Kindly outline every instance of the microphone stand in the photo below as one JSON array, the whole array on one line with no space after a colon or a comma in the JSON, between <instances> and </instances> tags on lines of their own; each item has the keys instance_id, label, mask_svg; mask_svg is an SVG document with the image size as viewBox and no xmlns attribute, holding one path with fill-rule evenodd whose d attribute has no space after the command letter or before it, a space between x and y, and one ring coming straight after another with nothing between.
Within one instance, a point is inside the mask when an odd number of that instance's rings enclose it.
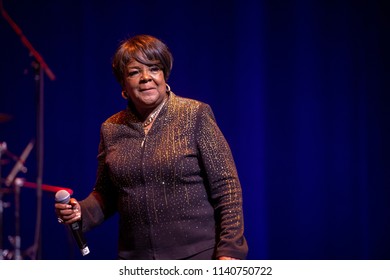
<instances>
[{"instance_id":1,"label":"microphone stand","mask_svg":"<svg viewBox=\"0 0 390 280\"><path fill-rule=\"evenodd\" d=\"M4 209L9 206L3 200L3 194L14 192L9 188L3 188L3 180L6 186L10 187L13 183L17 181L15 178L18 172L26 173L27 169L24 165L25 160L33 147L33 141L30 141L20 158L7 150L7 146L6 142L0 143L0 260L3 260L7 254L7 250L3 250L3 217ZM19 204L20 182L18 187L14 189L15 197L15 238L13 238L12 243L15 248L15 256L19 259L21 259L20 250L20 223ZM1 160L3 154L5 154L12 158L16 162L14 167L4 181L2 177L2 171Z\"/></svg>"},{"instance_id":2,"label":"microphone stand","mask_svg":"<svg viewBox=\"0 0 390 280\"><path fill-rule=\"evenodd\" d=\"M33 66L35 70L35 74L34 78L36 82L37 106L37 120L36 118L37 126L37 176L36 180L37 186L37 211L36 228L33 248L35 249L35 258L41 259L41 231L42 195L43 160L44 148L43 142L44 130L43 123L44 125L44 87L43 89L44 81L44 71L51 80L55 80L55 76L46 63L40 54L36 51L32 45L24 35L22 31L14 21L10 17L3 7L2 0L0 0L0 4L1 14L20 38L22 42L29 51L30 53L35 59Z\"/></svg>"},{"instance_id":3,"label":"microphone stand","mask_svg":"<svg viewBox=\"0 0 390 280\"><path fill-rule=\"evenodd\" d=\"M5 152L6 147L6 143L5 142L1 142L3 143L0 143L0 260L3 260L3 212L4 208L2 186L3 182L2 177L2 165L1 161L2 159L3 149Z\"/></svg>"},{"instance_id":4,"label":"microphone stand","mask_svg":"<svg viewBox=\"0 0 390 280\"><path fill-rule=\"evenodd\" d=\"M25 172L26 170L24 164L34 145L34 141L32 139L26 147L16 162L15 165L7 177L5 181L5 186L14 186L14 196L15 208L14 212L15 222L15 236L12 241L14 248L14 259L18 260L22 260L21 252L20 248L21 248L20 224L20 188L23 183L22 179L16 178L16 176L20 171Z\"/></svg>"},{"instance_id":5,"label":"microphone stand","mask_svg":"<svg viewBox=\"0 0 390 280\"><path fill-rule=\"evenodd\" d=\"M15 222L15 227L14 248L14 259L16 260L20 260L22 259L21 250L21 245L20 224L20 191L21 185L20 180L16 179L14 183L14 189L15 195L14 193L15 208L14 212Z\"/></svg>"}]
</instances>

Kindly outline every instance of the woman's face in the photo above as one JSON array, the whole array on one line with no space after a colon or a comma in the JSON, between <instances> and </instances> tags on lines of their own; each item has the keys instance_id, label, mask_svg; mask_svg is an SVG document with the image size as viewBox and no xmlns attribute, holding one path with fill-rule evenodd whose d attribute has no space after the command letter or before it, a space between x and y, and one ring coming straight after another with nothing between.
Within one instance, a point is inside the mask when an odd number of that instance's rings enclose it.
<instances>
[{"instance_id":1,"label":"woman's face","mask_svg":"<svg viewBox=\"0 0 390 280\"><path fill-rule=\"evenodd\" d=\"M157 65L145 65L133 59L127 66L124 79L124 90L127 94L127 97L131 99L139 113L147 112L153 109L164 100L166 94L166 84L163 70Z\"/></svg>"}]
</instances>

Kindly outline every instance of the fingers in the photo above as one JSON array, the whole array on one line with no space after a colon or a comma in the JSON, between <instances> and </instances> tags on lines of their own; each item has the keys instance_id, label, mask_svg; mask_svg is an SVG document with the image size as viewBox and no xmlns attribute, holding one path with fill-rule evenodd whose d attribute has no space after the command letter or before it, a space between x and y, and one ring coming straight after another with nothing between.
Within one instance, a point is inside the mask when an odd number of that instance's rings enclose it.
<instances>
[{"instance_id":1,"label":"fingers","mask_svg":"<svg viewBox=\"0 0 390 280\"><path fill-rule=\"evenodd\" d=\"M77 207L78 208L79 207L79 203L78 202L75 198L71 198L69 202L69 203L72 207L73 208Z\"/></svg>"},{"instance_id":2,"label":"fingers","mask_svg":"<svg viewBox=\"0 0 390 280\"><path fill-rule=\"evenodd\" d=\"M81 220L81 213L77 209L73 210L74 209L70 209L68 210L62 210L55 212L57 213L58 221L59 223L63 223L68 224L73 223L77 221Z\"/></svg>"},{"instance_id":3,"label":"fingers","mask_svg":"<svg viewBox=\"0 0 390 280\"><path fill-rule=\"evenodd\" d=\"M58 218L58 222L61 223L70 224L75 222L81 220L81 208L79 204L76 199L71 199L70 204L55 203L55 211Z\"/></svg>"},{"instance_id":4,"label":"fingers","mask_svg":"<svg viewBox=\"0 0 390 280\"><path fill-rule=\"evenodd\" d=\"M217 259L222 260L238 260L238 259L231 257L226 256L222 256Z\"/></svg>"},{"instance_id":5,"label":"fingers","mask_svg":"<svg viewBox=\"0 0 390 280\"><path fill-rule=\"evenodd\" d=\"M72 207L72 205L60 203L55 203L55 205L54 205L56 210L60 210L71 209Z\"/></svg>"}]
</instances>

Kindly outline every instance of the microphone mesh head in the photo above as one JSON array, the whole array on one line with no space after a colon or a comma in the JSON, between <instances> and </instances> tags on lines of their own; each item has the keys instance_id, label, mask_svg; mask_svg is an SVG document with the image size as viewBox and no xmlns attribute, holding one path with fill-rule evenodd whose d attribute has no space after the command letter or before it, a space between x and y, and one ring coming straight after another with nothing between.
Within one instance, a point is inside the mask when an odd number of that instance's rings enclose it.
<instances>
[{"instance_id":1,"label":"microphone mesh head","mask_svg":"<svg viewBox=\"0 0 390 280\"><path fill-rule=\"evenodd\" d=\"M70 193L65 190L62 190L58 191L55 195L55 201L58 203L65 203L65 204L69 203L70 199Z\"/></svg>"}]
</instances>

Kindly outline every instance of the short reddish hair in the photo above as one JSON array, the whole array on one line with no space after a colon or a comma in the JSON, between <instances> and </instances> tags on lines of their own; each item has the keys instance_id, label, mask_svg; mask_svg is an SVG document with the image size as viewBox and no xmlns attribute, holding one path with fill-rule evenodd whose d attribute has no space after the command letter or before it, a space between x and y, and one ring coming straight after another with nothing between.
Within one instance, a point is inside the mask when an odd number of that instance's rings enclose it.
<instances>
[{"instance_id":1,"label":"short reddish hair","mask_svg":"<svg viewBox=\"0 0 390 280\"><path fill-rule=\"evenodd\" d=\"M142 64L149 65L158 64L162 69L166 81L168 80L173 64L173 57L167 46L161 40L149 35L136 35L138 36L131 37L121 42L121 43L116 51L112 60L112 66L113 72L118 82L123 86L124 79L124 75L126 72L126 66L131 60L135 60Z\"/></svg>"}]
</instances>

